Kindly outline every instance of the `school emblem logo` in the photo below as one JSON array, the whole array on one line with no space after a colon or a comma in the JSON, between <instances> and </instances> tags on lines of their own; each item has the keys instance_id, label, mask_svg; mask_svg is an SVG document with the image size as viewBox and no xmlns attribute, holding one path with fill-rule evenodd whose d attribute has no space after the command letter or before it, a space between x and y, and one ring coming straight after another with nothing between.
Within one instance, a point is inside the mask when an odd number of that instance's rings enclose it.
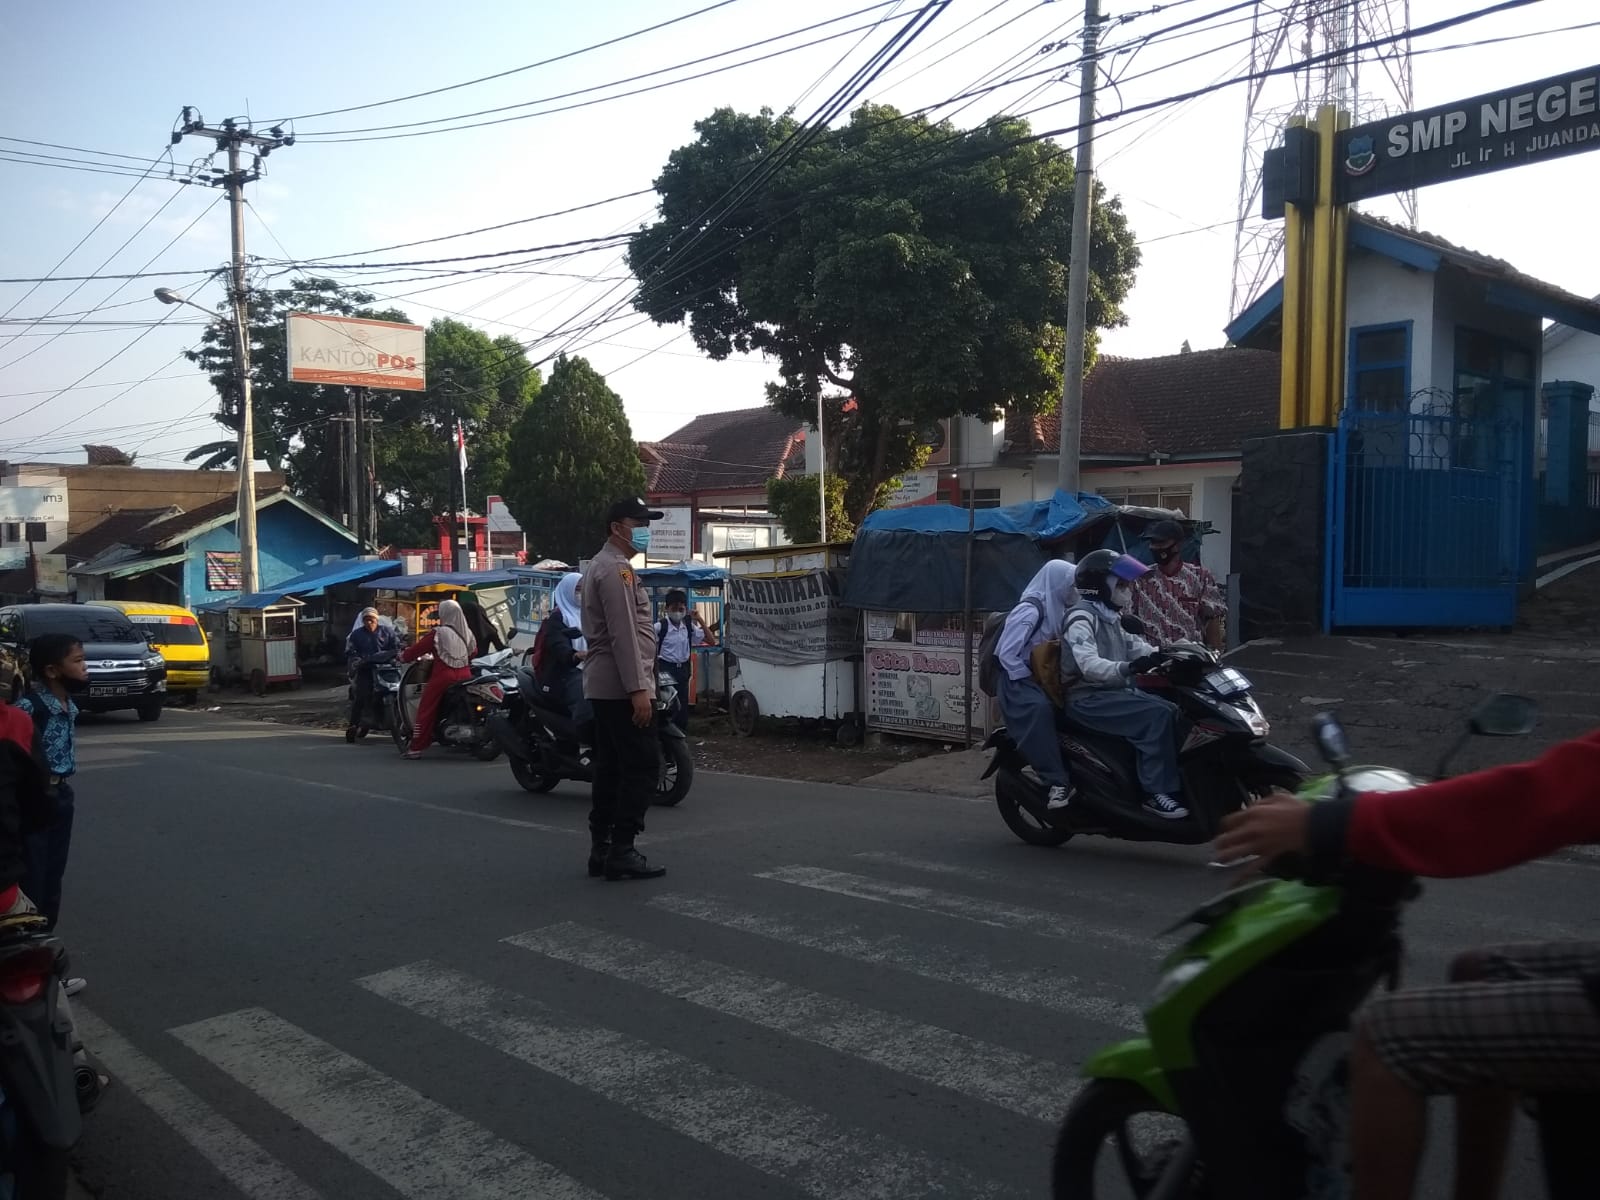
<instances>
[{"instance_id":1,"label":"school emblem logo","mask_svg":"<svg viewBox=\"0 0 1600 1200\"><path fill-rule=\"evenodd\" d=\"M1378 160L1375 151L1372 136L1363 135L1349 139L1344 166L1348 176L1361 176L1367 174L1375 167Z\"/></svg>"}]
</instances>

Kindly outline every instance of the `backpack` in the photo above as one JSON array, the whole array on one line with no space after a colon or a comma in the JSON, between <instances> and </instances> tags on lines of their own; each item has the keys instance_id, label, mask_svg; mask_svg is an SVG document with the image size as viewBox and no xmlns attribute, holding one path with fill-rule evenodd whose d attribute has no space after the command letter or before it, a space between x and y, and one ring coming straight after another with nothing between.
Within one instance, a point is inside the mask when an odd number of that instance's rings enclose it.
<instances>
[{"instance_id":1,"label":"backpack","mask_svg":"<svg viewBox=\"0 0 1600 1200\"><path fill-rule=\"evenodd\" d=\"M1001 677L1003 670L998 661L996 652L1002 631L1013 610L992 614L985 622L978 644L978 683L981 690L992 698L998 697ZM1044 607L1036 597L1025 597L1022 602L1034 608L1039 616L1034 628L1044 617Z\"/></svg>"},{"instance_id":2,"label":"backpack","mask_svg":"<svg viewBox=\"0 0 1600 1200\"><path fill-rule=\"evenodd\" d=\"M542 679L547 639L547 631L552 620L560 620L559 616L554 610L542 621L536 635L534 643L529 653L529 661L533 672L536 679Z\"/></svg>"}]
</instances>

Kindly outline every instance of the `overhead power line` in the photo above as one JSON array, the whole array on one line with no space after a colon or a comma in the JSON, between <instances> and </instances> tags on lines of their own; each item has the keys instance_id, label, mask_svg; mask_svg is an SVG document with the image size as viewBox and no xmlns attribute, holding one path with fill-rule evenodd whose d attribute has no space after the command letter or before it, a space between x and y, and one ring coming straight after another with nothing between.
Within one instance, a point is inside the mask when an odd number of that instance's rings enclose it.
<instances>
[{"instance_id":1,"label":"overhead power line","mask_svg":"<svg viewBox=\"0 0 1600 1200\"><path fill-rule=\"evenodd\" d=\"M461 82L378 101L302 114L284 118L274 124L359 111L400 103L457 90L532 70L625 42L728 6L737 0L719 0L717 2L668 20L587 46L507 70Z\"/></svg>"}]
</instances>

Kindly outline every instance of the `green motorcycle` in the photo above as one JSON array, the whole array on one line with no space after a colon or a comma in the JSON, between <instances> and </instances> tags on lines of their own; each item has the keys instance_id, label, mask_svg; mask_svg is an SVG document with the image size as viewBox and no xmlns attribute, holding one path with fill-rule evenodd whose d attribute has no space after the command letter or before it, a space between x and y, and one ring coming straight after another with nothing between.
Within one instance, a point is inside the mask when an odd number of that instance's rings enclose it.
<instances>
[{"instance_id":1,"label":"green motorcycle","mask_svg":"<svg viewBox=\"0 0 1600 1200\"><path fill-rule=\"evenodd\" d=\"M1349 1195L1347 1143L1347 1063L1352 1015L1377 985L1397 986L1402 952L1401 913L1422 892L1414 877L1355 864L1279 860L1270 875L1210 900L1165 932L1193 925L1199 929L1169 956L1144 1013L1145 1035L1099 1051L1082 1069L1088 1080L1063 1120L1052 1165L1055 1200L1338 1200ZM1600 1197L1600 1158L1587 1149L1600 1125L1600 1102L1587 1096L1535 1099L1550 1197ZM1315 723L1317 743L1334 772L1308 782L1298 794L1311 803L1347 793L1408 790L1422 781L1397 769L1351 765L1343 730L1326 714ZM1482 704L1438 771L1471 735L1508 736L1531 732L1536 714L1532 701L1497 694Z\"/></svg>"}]
</instances>

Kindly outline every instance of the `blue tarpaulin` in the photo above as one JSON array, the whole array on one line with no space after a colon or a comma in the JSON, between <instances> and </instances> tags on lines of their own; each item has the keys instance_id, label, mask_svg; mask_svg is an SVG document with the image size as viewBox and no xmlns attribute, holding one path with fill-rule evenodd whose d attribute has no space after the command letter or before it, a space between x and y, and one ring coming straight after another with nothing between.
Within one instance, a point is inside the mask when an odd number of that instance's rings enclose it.
<instances>
[{"instance_id":1,"label":"blue tarpaulin","mask_svg":"<svg viewBox=\"0 0 1600 1200\"><path fill-rule=\"evenodd\" d=\"M961 612L965 606L965 573L969 510L947 504L875 511L865 519L854 543L842 603L855 608L894 612ZM1002 611L1013 606L1031 577L1056 550L1115 521L1119 508L1095 494L1057 492L1051 499L972 512L972 612Z\"/></svg>"},{"instance_id":2,"label":"blue tarpaulin","mask_svg":"<svg viewBox=\"0 0 1600 1200\"><path fill-rule=\"evenodd\" d=\"M404 566L396 560L342 560L325 564L313 570L272 585L254 594L202 605L200 611L223 611L233 608L250 610L265 608L280 603L289 596L299 599L322 594L327 587L343 583L356 582L382 576L398 574Z\"/></svg>"},{"instance_id":3,"label":"blue tarpaulin","mask_svg":"<svg viewBox=\"0 0 1600 1200\"><path fill-rule=\"evenodd\" d=\"M439 572L387 578L367 584L367 588L402 593L414 592L424 587L439 586L455 588L461 590L510 586L515 580L513 575L506 571L487 571L483 572Z\"/></svg>"}]
</instances>

